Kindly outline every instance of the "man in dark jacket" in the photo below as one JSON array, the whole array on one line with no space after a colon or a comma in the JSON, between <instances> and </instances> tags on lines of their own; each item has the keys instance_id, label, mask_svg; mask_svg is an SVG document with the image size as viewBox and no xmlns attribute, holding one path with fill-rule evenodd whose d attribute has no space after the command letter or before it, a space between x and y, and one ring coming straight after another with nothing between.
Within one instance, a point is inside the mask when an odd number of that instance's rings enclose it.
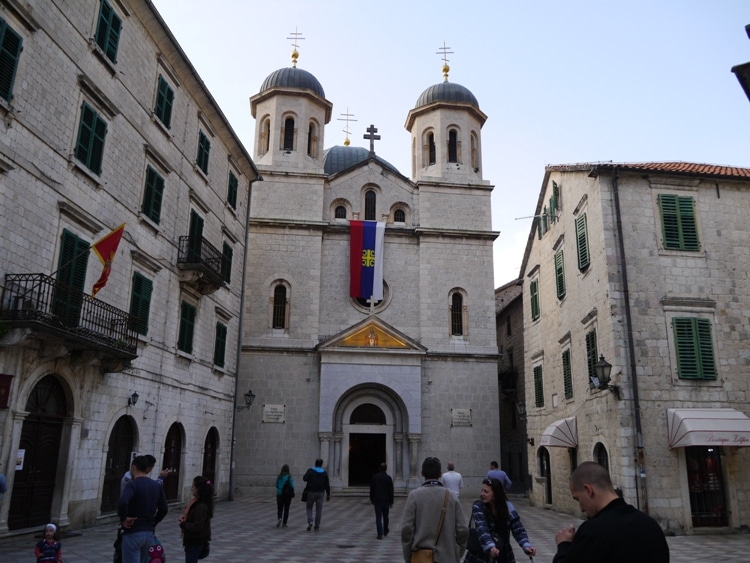
<instances>
[{"instance_id":1,"label":"man in dark jacket","mask_svg":"<svg viewBox=\"0 0 750 563\"><path fill-rule=\"evenodd\" d=\"M312 508L315 504L315 522L314 529L318 533L322 516L323 500L325 495L326 501L330 501L330 488L328 475L322 466L324 461L318 457L315 462L315 466L308 469L302 479L306 482L307 498L306 509L308 524L307 531L310 531L313 525Z\"/></svg>"},{"instance_id":2,"label":"man in dark jacket","mask_svg":"<svg viewBox=\"0 0 750 563\"><path fill-rule=\"evenodd\" d=\"M615 492L608 472L604 467L594 462L583 462L573 473L570 480L570 488L573 498L578 501L581 509L590 518L576 530L573 526L558 531L555 537L558 548L552 563L574 562L580 563L669 563L669 549L663 531L657 522L624 501Z\"/></svg>"},{"instance_id":3,"label":"man in dark jacket","mask_svg":"<svg viewBox=\"0 0 750 563\"><path fill-rule=\"evenodd\" d=\"M392 506L394 501L394 491L392 478L387 473L387 467L386 463L381 463L379 467L379 472L372 476L370 487L370 500L375 508L377 535L377 539L381 539L389 534L389 510Z\"/></svg>"},{"instance_id":4,"label":"man in dark jacket","mask_svg":"<svg viewBox=\"0 0 750 563\"><path fill-rule=\"evenodd\" d=\"M145 559L153 542L155 526L164 518L168 510L168 506L162 485L148 476L148 462L145 456L138 456L133 460L131 468L133 479L126 484L118 504L118 513L123 530L122 543L122 553L123 563L139 563Z\"/></svg>"}]
</instances>

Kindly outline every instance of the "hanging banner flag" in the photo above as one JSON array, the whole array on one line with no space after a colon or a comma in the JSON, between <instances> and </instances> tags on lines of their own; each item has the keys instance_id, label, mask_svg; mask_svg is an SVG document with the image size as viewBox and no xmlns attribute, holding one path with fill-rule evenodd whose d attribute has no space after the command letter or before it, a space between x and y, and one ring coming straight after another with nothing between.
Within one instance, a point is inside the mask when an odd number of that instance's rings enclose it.
<instances>
[{"instance_id":1,"label":"hanging banner flag","mask_svg":"<svg viewBox=\"0 0 750 563\"><path fill-rule=\"evenodd\" d=\"M97 242L91 247L103 265L103 270L101 276L94 285L92 291L93 298L106 284L111 271L111 265L114 258L126 224L122 224Z\"/></svg>"},{"instance_id":2,"label":"hanging banner flag","mask_svg":"<svg viewBox=\"0 0 750 563\"><path fill-rule=\"evenodd\" d=\"M375 302L383 299L383 255L385 223L372 221L350 221L350 297L368 299L372 298Z\"/></svg>"}]
</instances>

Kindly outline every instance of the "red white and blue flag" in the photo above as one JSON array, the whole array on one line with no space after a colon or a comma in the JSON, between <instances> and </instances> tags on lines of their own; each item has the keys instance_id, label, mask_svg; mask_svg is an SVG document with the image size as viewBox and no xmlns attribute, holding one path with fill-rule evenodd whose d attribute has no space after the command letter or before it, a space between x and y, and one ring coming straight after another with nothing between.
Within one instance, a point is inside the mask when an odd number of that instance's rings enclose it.
<instances>
[{"instance_id":1,"label":"red white and blue flag","mask_svg":"<svg viewBox=\"0 0 750 563\"><path fill-rule=\"evenodd\" d=\"M383 299L383 255L385 223L373 221L350 221L350 297L368 299L372 298L375 302Z\"/></svg>"}]
</instances>

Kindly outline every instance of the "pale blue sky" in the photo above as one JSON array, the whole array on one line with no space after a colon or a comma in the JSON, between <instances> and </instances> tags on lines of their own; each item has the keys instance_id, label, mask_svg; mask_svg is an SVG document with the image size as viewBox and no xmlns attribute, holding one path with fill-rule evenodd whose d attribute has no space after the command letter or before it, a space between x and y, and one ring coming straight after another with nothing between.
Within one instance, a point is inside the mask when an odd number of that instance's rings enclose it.
<instances>
[{"instance_id":1,"label":"pale blue sky","mask_svg":"<svg viewBox=\"0 0 750 563\"><path fill-rule=\"evenodd\" d=\"M344 143L344 122L337 120L348 110L358 120L350 124L352 145L368 147L362 136L371 122L378 128L377 154L398 168L407 178L410 174L410 137L404 126L407 114L425 88L442 81L440 48L444 42L449 48L450 80L471 89L488 119L482 131L484 178L493 183L493 229L501 232L494 246L495 287L517 278L532 220L515 218L533 215L546 165L596 161L636 162L673 160L750 167L750 103L729 68L750 61L750 43L743 27L750 22L750 0L536 0L447 2L308 0L274 1L206 0L152 0L247 149L252 155L255 124L247 101L271 72L290 65L291 35L296 29L303 35L298 66L317 76L333 106L333 117L325 132L325 148Z\"/></svg>"}]
</instances>

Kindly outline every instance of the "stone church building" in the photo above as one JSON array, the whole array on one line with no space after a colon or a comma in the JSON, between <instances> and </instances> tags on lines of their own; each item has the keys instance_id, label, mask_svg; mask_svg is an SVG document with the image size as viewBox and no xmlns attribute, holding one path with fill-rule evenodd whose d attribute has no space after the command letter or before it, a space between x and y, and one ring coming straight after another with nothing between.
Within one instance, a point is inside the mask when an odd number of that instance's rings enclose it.
<instances>
[{"instance_id":1,"label":"stone church building","mask_svg":"<svg viewBox=\"0 0 750 563\"><path fill-rule=\"evenodd\" d=\"M370 147L325 146L324 129L334 109L316 76L296 66L298 53L294 50L292 66L272 72L249 101L256 124L253 159L265 180L253 186L247 249L245 299L238 392L254 391L256 405L237 413L235 492L271 486L282 465L288 463L297 478L319 457L323 459L335 492L354 492L368 484L379 463L385 461L399 491L419 486L421 462L427 456L456 461L469 487L478 486L488 464L499 452L497 349L494 307L492 243L499 233L492 231L490 198L493 187L482 175L481 129L487 117L469 89L448 80L448 65L443 68L444 80L423 90L412 109L404 108L411 149L411 169L404 174L375 153L376 127L367 128ZM349 297L351 220L384 222L383 297L375 301Z\"/></svg>"}]
</instances>

